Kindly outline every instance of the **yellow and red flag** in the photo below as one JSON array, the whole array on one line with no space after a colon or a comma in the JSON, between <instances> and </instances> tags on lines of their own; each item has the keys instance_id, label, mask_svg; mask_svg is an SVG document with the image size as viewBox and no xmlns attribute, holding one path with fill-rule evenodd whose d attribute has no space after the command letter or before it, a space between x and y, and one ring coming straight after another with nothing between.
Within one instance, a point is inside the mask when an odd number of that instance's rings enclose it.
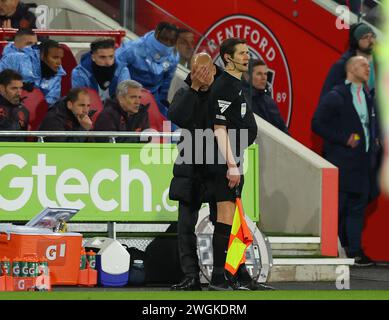
<instances>
[{"instance_id":1,"label":"yellow and red flag","mask_svg":"<svg viewBox=\"0 0 389 320\"><path fill-rule=\"evenodd\" d=\"M236 273L240 265L246 261L245 253L248 246L252 243L253 239L251 232L247 225L244 215L241 199L238 196L236 199L236 208L230 236L227 254L225 265L225 269L233 275Z\"/></svg>"}]
</instances>

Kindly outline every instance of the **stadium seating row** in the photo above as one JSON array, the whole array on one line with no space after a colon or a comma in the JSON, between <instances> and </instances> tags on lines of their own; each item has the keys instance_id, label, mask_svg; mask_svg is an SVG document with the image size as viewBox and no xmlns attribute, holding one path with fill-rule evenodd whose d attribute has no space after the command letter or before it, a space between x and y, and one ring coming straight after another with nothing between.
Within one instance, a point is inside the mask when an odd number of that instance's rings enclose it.
<instances>
[{"instance_id":1,"label":"stadium seating row","mask_svg":"<svg viewBox=\"0 0 389 320\"><path fill-rule=\"evenodd\" d=\"M23 91L22 97L24 98L23 102L30 113L30 117L29 124L30 130L34 131L38 130L39 126L48 110L48 106L43 94L38 88L34 88L33 92ZM163 121L167 120L160 112L157 104L151 92L145 89L142 89L142 95L141 104L150 105L148 110L149 116L150 127L155 130L161 132L163 131ZM61 95L65 96L71 88L71 74L73 69L77 66L77 62L70 48L65 44L61 44L64 50L64 57L62 61L62 66L66 72L68 74L62 78L62 90ZM95 90L88 88L91 99L91 108L97 111L92 118L93 123L95 122L99 114L103 108L103 104L98 94ZM0 57L1 57L4 47L9 43L6 41L0 41Z\"/></svg>"},{"instance_id":2,"label":"stadium seating row","mask_svg":"<svg viewBox=\"0 0 389 320\"><path fill-rule=\"evenodd\" d=\"M24 91L22 92L23 102L30 113L29 127L32 132L38 130L39 126L48 110L48 105L42 92L37 87L32 92ZM141 92L142 94L141 103L145 105L149 104L148 112L149 116L150 128L160 132L163 132L163 122L167 120L159 111L158 106L151 92L143 88ZM97 92L91 88L87 88L91 99L91 110L96 110L96 112L91 119L94 124L98 116L103 109L103 104Z\"/></svg>"}]
</instances>

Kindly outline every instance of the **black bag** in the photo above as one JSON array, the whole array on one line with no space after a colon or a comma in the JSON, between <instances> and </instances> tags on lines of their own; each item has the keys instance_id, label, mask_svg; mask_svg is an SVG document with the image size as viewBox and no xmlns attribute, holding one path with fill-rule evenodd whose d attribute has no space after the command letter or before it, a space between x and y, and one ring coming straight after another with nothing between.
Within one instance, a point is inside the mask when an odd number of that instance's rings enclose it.
<instances>
[{"instance_id":1,"label":"black bag","mask_svg":"<svg viewBox=\"0 0 389 320\"><path fill-rule=\"evenodd\" d=\"M177 229L177 223L175 223L170 225L166 232L176 234L174 235L162 235L158 236L150 243L146 249L145 269L146 273L146 284L171 285L180 282L184 275L181 269L179 260L177 236L176 237Z\"/></svg>"},{"instance_id":2,"label":"black bag","mask_svg":"<svg viewBox=\"0 0 389 320\"><path fill-rule=\"evenodd\" d=\"M134 247L128 247L127 245L123 244L130 256L129 276L128 285L132 285L137 286L143 285L145 282L145 272L144 263L146 256L145 252Z\"/></svg>"}]
</instances>

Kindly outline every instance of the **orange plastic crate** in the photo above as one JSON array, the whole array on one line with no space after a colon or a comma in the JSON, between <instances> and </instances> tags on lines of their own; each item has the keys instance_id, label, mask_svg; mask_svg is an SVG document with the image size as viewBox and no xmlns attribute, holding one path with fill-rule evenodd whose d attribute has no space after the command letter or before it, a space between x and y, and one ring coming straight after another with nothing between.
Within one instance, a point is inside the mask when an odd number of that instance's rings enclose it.
<instances>
[{"instance_id":1,"label":"orange plastic crate","mask_svg":"<svg viewBox=\"0 0 389 320\"><path fill-rule=\"evenodd\" d=\"M60 234L56 233L48 234L28 234L10 232L11 233L0 233L0 258L5 256L11 259L32 256L43 257L47 259L50 272L51 285L77 285L78 281L80 260L80 249L82 245L82 235L77 233L66 233Z\"/></svg>"}]
</instances>

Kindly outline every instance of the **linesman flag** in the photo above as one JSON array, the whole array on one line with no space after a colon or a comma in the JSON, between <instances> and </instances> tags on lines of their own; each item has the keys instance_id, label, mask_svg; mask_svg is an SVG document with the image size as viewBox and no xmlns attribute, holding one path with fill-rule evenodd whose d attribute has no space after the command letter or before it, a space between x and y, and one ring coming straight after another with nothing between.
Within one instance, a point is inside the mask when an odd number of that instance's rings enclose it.
<instances>
[{"instance_id":1,"label":"linesman flag","mask_svg":"<svg viewBox=\"0 0 389 320\"><path fill-rule=\"evenodd\" d=\"M236 208L232 225L228 248L225 265L225 269L233 275L235 275L241 264L245 263L246 259L245 253L248 246L252 243L253 239L251 232L247 225L244 215L242 204L240 196L237 196L236 201Z\"/></svg>"}]
</instances>

